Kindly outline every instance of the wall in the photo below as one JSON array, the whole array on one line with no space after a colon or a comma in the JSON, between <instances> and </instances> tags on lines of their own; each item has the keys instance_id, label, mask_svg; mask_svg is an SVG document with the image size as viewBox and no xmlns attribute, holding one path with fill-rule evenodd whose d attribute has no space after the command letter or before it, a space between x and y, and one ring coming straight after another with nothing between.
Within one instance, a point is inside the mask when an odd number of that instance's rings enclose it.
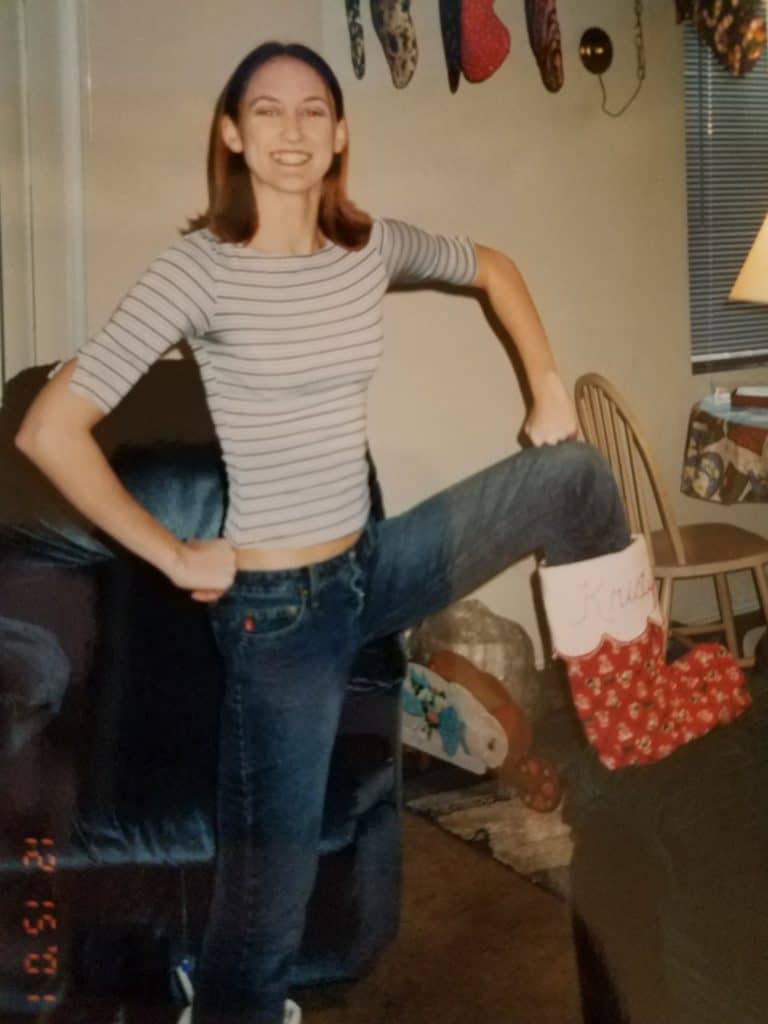
<instances>
[{"instance_id":1,"label":"wall","mask_svg":"<svg viewBox=\"0 0 768 1024\"><path fill-rule=\"evenodd\" d=\"M213 6L198 0L103 0L90 6L91 126L87 149L87 230L90 327L96 328L146 263L203 202L205 146L212 103L230 69L251 45L268 37L299 39L320 49L336 69L345 90L352 138L351 194L362 207L444 232L468 232L475 240L504 250L517 262L529 285L569 386L581 372L597 368L620 387L642 417L681 521L720 517L757 530L766 514L759 507L722 509L679 495L679 476L688 410L711 383L689 369L681 29L675 25L672 0L646 3L647 80L635 104L618 120L601 114L599 84L577 60L581 31L598 23L614 38L615 62L605 79L611 108L621 106L635 85L632 5L605 0L560 5L566 86L554 96L544 89L528 44L522 3L498 0L497 10L512 32L511 56L496 75L481 85L462 83L456 96L448 91L440 39L437 2L414 5L421 59L408 88L394 89L367 10L362 4L369 68L360 82L352 74L343 4L315 2L259 3L225 0ZM387 354L370 396L370 431L390 513L396 512L514 449L525 412L509 358L474 297L424 290L387 297ZM534 565L529 558L501 575L479 593L495 610L519 620L539 643L528 583ZM696 584L681 590L677 612L702 616L708 609L708 595ZM755 371L718 375L717 383L758 379ZM750 591L742 586L736 600L749 603Z\"/></svg>"},{"instance_id":2,"label":"wall","mask_svg":"<svg viewBox=\"0 0 768 1024\"><path fill-rule=\"evenodd\" d=\"M420 63L409 87L399 92L392 87L376 38L366 22L368 68L361 82L354 79L338 12L323 6L325 54L343 75L352 133L352 193L369 207L437 230L467 232L477 241L503 249L518 263L539 309L568 385L587 370L598 370L614 381L641 417L681 522L722 517L746 528L765 530L765 508L721 508L679 494L679 477L689 408L710 386L710 379L690 372L681 26L676 26L673 3L648 2L644 20L648 75L638 98L620 119L602 114L599 82L582 68L577 51L582 31L597 23L614 39L614 64L605 77L609 109L621 108L636 83L633 5L604 0L559 5L566 83L557 95L546 92L529 47L522 3L500 0L495 6L512 35L510 56L495 76L478 86L463 82L455 96L448 91L442 57L437 3L417 6ZM390 296L388 358L371 396L371 438L393 512L512 450L525 412L507 356L475 300L422 292ZM509 570L478 594L496 609L517 619L536 637L528 584L533 565L531 559ZM714 613L713 596L704 584L681 584L673 613L698 618ZM763 370L716 375L717 384L765 379ZM736 578L736 605L747 605L754 599L750 581Z\"/></svg>"},{"instance_id":3,"label":"wall","mask_svg":"<svg viewBox=\"0 0 768 1024\"><path fill-rule=\"evenodd\" d=\"M88 41L91 93L86 145L86 185L89 310L90 330L95 329L111 312L119 298L147 264L206 203L205 164L209 126L214 103L229 74L247 50L266 38L295 36L321 49L318 3L289 0L273 3L227 0L214 4L201 0L99 0L88 7Z\"/></svg>"}]
</instances>

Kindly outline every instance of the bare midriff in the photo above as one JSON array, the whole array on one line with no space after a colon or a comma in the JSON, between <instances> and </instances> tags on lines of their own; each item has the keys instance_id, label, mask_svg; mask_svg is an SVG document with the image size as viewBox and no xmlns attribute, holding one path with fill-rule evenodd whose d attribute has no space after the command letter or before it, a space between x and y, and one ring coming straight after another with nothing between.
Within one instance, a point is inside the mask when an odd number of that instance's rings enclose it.
<instances>
[{"instance_id":1,"label":"bare midriff","mask_svg":"<svg viewBox=\"0 0 768 1024\"><path fill-rule=\"evenodd\" d=\"M271 549L249 548L234 548L237 569L256 570L273 570L297 568L329 559L352 547L363 532L359 530L341 537L300 548Z\"/></svg>"}]
</instances>

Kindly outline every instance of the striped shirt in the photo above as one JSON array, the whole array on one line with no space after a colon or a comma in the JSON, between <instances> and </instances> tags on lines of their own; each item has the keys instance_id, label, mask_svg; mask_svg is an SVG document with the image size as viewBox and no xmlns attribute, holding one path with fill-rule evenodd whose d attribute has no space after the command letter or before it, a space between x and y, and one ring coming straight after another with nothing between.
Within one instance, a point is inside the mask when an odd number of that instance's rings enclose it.
<instances>
[{"instance_id":1,"label":"striped shirt","mask_svg":"<svg viewBox=\"0 0 768 1024\"><path fill-rule=\"evenodd\" d=\"M228 482L228 506L222 534L236 547L299 547L337 538L362 528L369 513L366 418L368 385L382 355L382 299L390 284L425 282L472 284L477 268L475 251L469 237L434 235L400 221L375 218L368 243L357 251L329 242L310 255L276 255L219 240L206 228L182 236L154 261L121 302L105 326L79 348L69 387L109 413L155 360L185 336L197 362L215 430L221 446Z\"/></svg>"}]
</instances>

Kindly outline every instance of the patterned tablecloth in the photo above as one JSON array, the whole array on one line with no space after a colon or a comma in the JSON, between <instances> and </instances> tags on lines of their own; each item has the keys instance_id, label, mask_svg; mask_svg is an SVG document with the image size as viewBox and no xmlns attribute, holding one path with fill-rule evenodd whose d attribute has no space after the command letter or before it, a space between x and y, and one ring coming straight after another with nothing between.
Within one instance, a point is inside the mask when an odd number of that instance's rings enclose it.
<instances>
[{"instance_id":1,"label":"patterned tablecloth","mask_svg":"<svg viewBox=\"0 0 768 1024\"><path fill-rule=\"evenodd\" d=\"M682 492L690 496L727 504L738 502L768 502L768 408L750 407L733 407L716 404L710 396L693 405L690 416L681 486Z\"/></svg>"}]
</instances>

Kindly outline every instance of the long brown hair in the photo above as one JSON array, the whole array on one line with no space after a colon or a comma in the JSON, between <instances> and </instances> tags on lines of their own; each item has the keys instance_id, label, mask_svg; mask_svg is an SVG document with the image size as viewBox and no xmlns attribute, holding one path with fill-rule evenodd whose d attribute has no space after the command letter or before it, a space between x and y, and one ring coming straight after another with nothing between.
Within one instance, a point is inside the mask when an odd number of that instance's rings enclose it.
<instances>
[{"instance_id":1,"label":"long brown hair","mask_svg":"<svg viewBox=\"0 0 768 1024\"><path fill-rule=\"evenodd\" d=\"M221 118L227 115L237 124L241 100L253 73L267 61L280 56L289 56L302 61L314 69L323 79L332 95L337 119L344 117L344 103L341 88L333 71L322 57L310 48L298 43L284 44L271 40L262 44L246 55L232 74L216 103L210 131L207 164L209 205L205 213L189 220L187 232L207 226L221 241L241 243L250 241L258 228L258 214L249 171L242 154L232 152L223 141L220 129ZM361 248L368 240L372 224L371 218L348 198L346 188L349 148L348 144L341 153L335 155L324 180L318 216L319 226L324 235L332 241L348 248Z\"/></svg>"}]
</instances>

